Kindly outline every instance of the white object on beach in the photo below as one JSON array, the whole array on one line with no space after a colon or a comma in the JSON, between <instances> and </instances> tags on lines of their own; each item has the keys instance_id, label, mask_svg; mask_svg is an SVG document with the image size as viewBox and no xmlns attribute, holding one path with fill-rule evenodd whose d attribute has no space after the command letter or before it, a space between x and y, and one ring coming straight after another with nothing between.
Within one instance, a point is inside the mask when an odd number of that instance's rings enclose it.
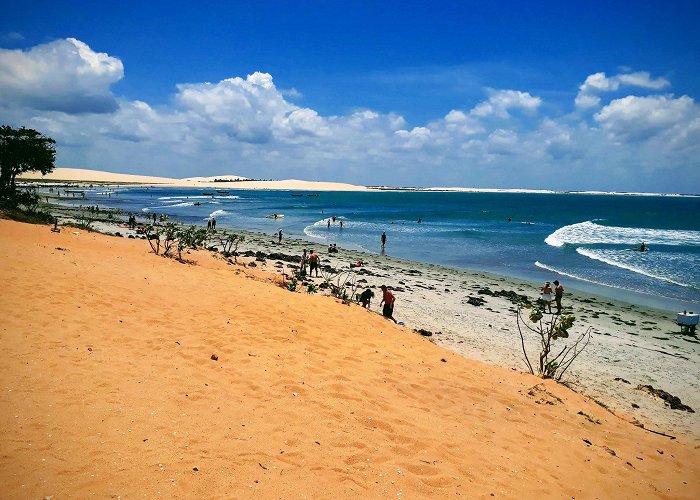
<instances>
[{"instance_id":1,"label":"white object on beach","mask_svg":"<svg viewBox=\"0 0 700 500\"><path fill-rule=\"evenodd\" d=\"M692 312L688 313L677 313L677 324L681 326L694 326L698 324L700 318L700 314L694 314Z\"/></svg>"}]
</instances>

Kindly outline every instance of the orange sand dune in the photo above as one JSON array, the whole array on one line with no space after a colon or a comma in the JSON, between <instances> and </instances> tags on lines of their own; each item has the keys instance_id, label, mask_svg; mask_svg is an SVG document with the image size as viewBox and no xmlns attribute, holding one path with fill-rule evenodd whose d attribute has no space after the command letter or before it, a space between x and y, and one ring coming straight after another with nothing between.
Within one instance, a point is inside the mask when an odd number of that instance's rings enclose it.
<instances>
[{"instance_id":1,"label":"orange sand dune","mask_svg":"<svg viewBox=\"0 0 700 500\"><path fill-rule=\"evenodd\" d=\"M152 255L144 241L121 239L64 228L59 235L45 227L0 221L1 332L0 385L0 496L12 498L112 496L131 497L382 498L453 497L700 498L700 450L631 425L562 386L524 374L471 361L437 347L425 339L357 306L345 306L328 297L290 292L239 266L231 265L204 252L187 256L200 261L195 266Z\"/></svg>"}]
</instances>

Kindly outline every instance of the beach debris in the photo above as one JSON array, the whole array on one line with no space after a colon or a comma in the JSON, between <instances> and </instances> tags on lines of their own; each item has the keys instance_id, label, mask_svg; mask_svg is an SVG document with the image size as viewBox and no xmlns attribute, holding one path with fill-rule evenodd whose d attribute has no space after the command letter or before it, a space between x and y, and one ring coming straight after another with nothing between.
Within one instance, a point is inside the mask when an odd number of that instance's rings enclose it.
<instances>
[{"instance_id":1,"label":"beach debris","mask_svg":"<svg viewBox=\"0 0 700 500\"><path fill-rule=\"evenodd\" d=\"M195 472L198 472L199 470L199 468L195 466L196 467L194 467L191 469Z\"/></svg>"},{"instance_id":2,"label":"beach debris","mask_svg":"<svg viewBox=\"0 0 700 500\"><path fill-rule=\"evenodd\" d=\"M592 423L600 425L601 424L600 420L592 418L591 416L582 411L580 411L576 414L584 416L586 419Z\"/></svg>"},{"instance_id":3,"label":"beach debris","mask_svg":"<svg viewBox=\"0 0 700 500\"><path fill-rule=\"evenodd\" d=\"M422 329L418 329L414 330L417 334L418 333L423 336L429 337L433 335L433 332L420 328Z\"/></svg>"},{"instance_id":4,"label":"beach debris","mask_svg":"<svg viewBox=\"0 0 700 500\"><path fill-rule=\"evenodd\" d=\"M479 307L480 306L486 303L485 299L479 297L475 297L469 296L467 300L467 303L471 305Z\"/></svg>"},{"instance_id":5,"label":"beach debris","mask_svg":"<svg viewBox=\"0 0 700 500\"><path fill-rule=\"evenodd\" d=\"M441 362L445 362L446 364L447 360L445 358L441 358Z\"/></svg>"},{"instance_id":6,"label":"beach debris","mask_svg":"<svg viewBox=\"0 0 700 500\"><path fill-rule=\"evenodd\" d=\"M536 397L540 398L535 401L538 404L545 404L552 405L563 402L559 397L549 392L543 384L537 384L529 389L527 394L532 397Z\"/></svg>"},{"instance_id":7,"label":"beach debris","mask_svg":"<svg viewBox=\"0 0 700 500\"><path fill-rule=\"evenodd\" d=\"M679 397L673 395L661 389L656 389L650 385L640 385L635 388L648 393L664 400L667 406L668 406L672 409L677 410L675 409L686 411L690 413L695 413L695 411L690 407L682 403Z\"/></svg>"},{"instance_id":8,"label":"beach debris","mask_svg":"<svg viewBox=\"0 0 700 500\"><path fill-rule=\"evenodd\" d=\"M219 359L217 354L212 354L210 358L212 360L217 361Z\"/></svg>"},{"instance_id":9,"label":"beach debris","mask_svg":"<svg viewBox=\"0 0 700 500\"><path fill-rule=\"evenodd\" d=\"M619 377L615 377L614 380L617 381L623 382L624 383L629 384L631 383L627 380L623 378Z\"/></svg>"},{"instance_id":10,"label":"beach debris","mask_svg":"<svg viewBox=\"0 0 700 500\"><path fill-rule=\"evenodd\" d=\"M585 443L589 446L592 446L592 442L589 440L584 438L583 441Z\"/></svg>"}]
</instances>

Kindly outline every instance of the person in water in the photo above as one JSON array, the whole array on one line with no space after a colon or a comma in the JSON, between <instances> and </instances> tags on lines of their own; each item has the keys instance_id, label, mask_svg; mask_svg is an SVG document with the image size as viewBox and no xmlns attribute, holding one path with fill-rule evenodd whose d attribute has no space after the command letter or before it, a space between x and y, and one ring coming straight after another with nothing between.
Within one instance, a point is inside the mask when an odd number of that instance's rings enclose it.
<instances>
[{"instance_id":1,"label":"person in water","mask_svg":"<svg viewBox=\"0 0 700 500\"><path fill-rule=\"evenodd\" d=\"M639 249L640 252L645 252L647 250L646 246L644 242L642 242Z\"/></svg>"}]
</instances>

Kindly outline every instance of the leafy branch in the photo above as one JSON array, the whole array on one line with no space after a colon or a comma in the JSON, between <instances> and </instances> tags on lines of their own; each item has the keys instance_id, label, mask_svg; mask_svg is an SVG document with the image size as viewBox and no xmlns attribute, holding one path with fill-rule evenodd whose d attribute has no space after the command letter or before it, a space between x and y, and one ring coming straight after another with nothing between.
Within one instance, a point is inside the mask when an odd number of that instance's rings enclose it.
<instances>
[{"instance_id":1,"label":"leafy branch","mask_svg":"<svg viewBox=\"0 0 700 500\"><path fill-rule=\"evenodd\" d=\"M582 352L591 340L591 326L570 343L553 352L554 347L553 343L559 339L570 339L569 331L573 326L575 319L575 315L561 315L549 314L549 321L543 321L544 313L538 308L530 308L526 306L518 306L516 313L516 321L526 364L531 374L535 375L535 371L528 355L525 340L525 334L529 332L537 337L540 345L539 357L537 367L537 375L543 378L552 378L559 382L573 362ZM523 317L528 309L527 320Z\"/></svg>"}]
</instances>

